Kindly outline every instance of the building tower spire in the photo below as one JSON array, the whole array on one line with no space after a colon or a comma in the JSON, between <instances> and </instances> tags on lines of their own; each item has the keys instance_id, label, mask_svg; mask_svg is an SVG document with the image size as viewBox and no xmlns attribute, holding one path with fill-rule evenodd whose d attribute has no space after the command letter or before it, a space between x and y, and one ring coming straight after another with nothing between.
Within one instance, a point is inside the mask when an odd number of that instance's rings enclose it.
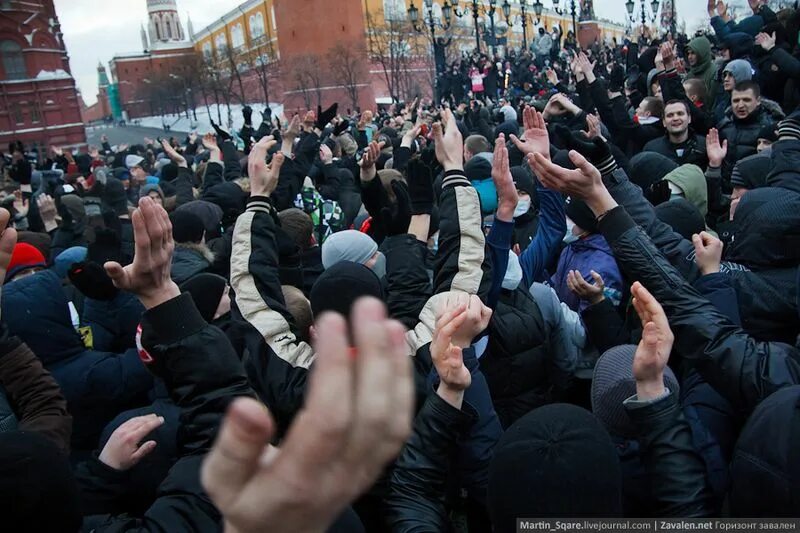
<instances>
[{"instance_id":1,"label":"building tower spire","mask_svg":"<svg viewBox=\"0 0 800 533\"><path fill-rule=\"evenodd\" d=\"M150 44L152 49L157 49L166 45L186 42L186 37L179 17L176 0L147 0L148 15L150 30Z\"/></svg>"}]
</instances>

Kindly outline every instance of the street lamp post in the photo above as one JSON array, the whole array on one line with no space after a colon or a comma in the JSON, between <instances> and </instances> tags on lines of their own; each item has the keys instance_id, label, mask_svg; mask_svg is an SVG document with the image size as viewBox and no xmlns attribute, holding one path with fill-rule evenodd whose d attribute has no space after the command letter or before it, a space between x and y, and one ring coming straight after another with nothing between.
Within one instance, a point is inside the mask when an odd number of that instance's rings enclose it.
<instances>
[{"instance_id":1,"label":"street lamp post","mask_svg":"<svg viewBox=\"0 0 800 533\"><path fill-rule=\"evenodd\" d=\"M570 0L570 12L572 21L572 25L573 35L577 42L578 34L577 29L576 18L577 8L575 0ZM566 13L566 9L561 9L558 4L559 4L559 0L553 0L553 9L558 15L562 16Z\"/></svg>"},{"instance_id":2,"label":"street lamp post","mask_svg":"<svg viewBox=\"0 0 800 533\"><path fill-rule=\"evenodd\" d=\"M645 0L641 0L641 13L642 37L644 37L647 20L648 18L645 4ZM636 20L634 15L635 5L634 0L627 0L625 5L629 18L632 23ZM652 13L650 17L651 23L655 23L659 7L659 0L651 0L650 5Z\"/></svg>"},{"instance_id":3,"label":"street lamp post","mask_svg":"<svg viewBox=\"0 0 800 533\"><path fill-rule=\"evenodd\" d=\"M520 7L521 13L517 17L513 23L512 23L510 15L510 3L506 0L502 7L506 20L509 25L514 25L518 19L521 23L523 31L523 49L528 49L527 28L530 20L530 25L533 26L533 20L531 15L526 11L530 0L520 0ZM543 5L540 0L535 0L532 5L536 19L536 25L540 22L543 9Z\"/></svg>"},{"instance_id":4,"label":"street lamp post","mask_svg":"<svg viewBox=\"0 0 800 533\"><path fill-rule=\"evenodd\" d=\"M452 12L452 5L446 0L442 6L442 11L444 22L437 21L433 14L433 4L432 0L424 0L427 10L427 19L420 24L419 15L419 11L412 1L408 9L408 16L414 30L419 33L426 31L426 23L430 34L432 50L432 54L431 58L434 64L435 77L434 84L434 100L439 103L441 96L439 93L439 81L440 75L439 66L436 57L436 32L437 26L446 32L450 28Z\"/></svg>"},{"instance_id":5,"label":"street lamp post","mask_svg":"<svg viewBox=\"0 0 800 533\"><path fill-rule=\"evenodd\" d=\"M489 0L489 7L487 8L479 3L478 0L472 0L470 8L471 8L474 24L476 44L476 48L480 53L480 35L478 21L480 14L482 13L488 16L490 20L490 24L492 40L492 49L493 55L497 55L495 26L495 22L494 18L497 4L497 0ZM456 0L455 7L452 7L454 13L459 17L465 16L466 12L458 9ZM505 0L502 7L504 11L507 4L510 11L510 4Z\"/></svg>"}]
</instances>

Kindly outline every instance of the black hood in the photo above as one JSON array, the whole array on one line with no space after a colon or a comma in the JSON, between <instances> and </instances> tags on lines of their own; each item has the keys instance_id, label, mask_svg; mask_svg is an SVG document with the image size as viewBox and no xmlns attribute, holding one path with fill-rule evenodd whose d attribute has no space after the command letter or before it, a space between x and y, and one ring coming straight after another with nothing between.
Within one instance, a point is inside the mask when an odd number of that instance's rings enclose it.
<instances>
[{"instance_id":1,"label":"black hood","mask_svg":"<svg viewBox=\"0 0 800 533\"><path fill-rule=\"evenodd\" d=\"M754 37L746 33L739 32L735 32L727 35L723 41L722 48L726 48L730 50L730 59L741 59L749 56L753 53Z\"/></svg>"},{"instance_id":2,"label":"black hood","mask_svg":"<svg viewBox=\"0 0 800 533\"><path fill-rule=\"evenodd\" d=\"M795 516L800 508L800 454L797 450L800 445L800 386L795 385L775 392L760 403L748 420L740 435L731 465L732 486L730 496L730 508L735 516L749 517L760 516Z\"/></svg>"},{"instance_id":3,"label":"black hood","mask_svg":"<svg viewBox=\"0 0 800 533\"><path fill-rule=\"evenodd\" d=\"M734 221L736 228L735 237L728 250L726 260L744 265L755 271L777 268L785 268L794 267L800 264L800 195L782 188L766 187L751 191L743 196L735 212Z\"/></svg>"}]
</instances>

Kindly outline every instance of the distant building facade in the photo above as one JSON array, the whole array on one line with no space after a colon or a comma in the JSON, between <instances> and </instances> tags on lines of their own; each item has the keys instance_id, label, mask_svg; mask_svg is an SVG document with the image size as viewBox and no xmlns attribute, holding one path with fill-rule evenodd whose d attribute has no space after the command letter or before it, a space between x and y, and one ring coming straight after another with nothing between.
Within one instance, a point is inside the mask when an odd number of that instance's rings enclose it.
<instances>
[{"instance_id":1,"label":"distant building facade","mask_svg":"<svg viewBox=\"0 0 800 533\"><path fill-rule=\"evenodd\" d=\"M69 59L62 35L57 15L52 0L0 0L0 146L5 146L9 142L19 140L28 145L48 146L54 144L61 146L79 146L85 144L85 134L81 113L81 104L69 64Z\"/></svg>"}]
</instances>

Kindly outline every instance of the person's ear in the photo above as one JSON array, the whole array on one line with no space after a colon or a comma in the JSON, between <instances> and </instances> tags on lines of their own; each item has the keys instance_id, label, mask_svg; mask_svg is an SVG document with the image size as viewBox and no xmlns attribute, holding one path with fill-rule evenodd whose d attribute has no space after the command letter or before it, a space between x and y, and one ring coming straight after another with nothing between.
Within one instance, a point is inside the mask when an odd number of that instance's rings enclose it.
<instances>
[{"instance_id":1,"label":"person's ear","mask_svg":"<svg viewBox=\"0 0 800 533\"><path fill-rule=\"evenodd\" d=\"M312 343L316 343L317 341L317 335L316 330L314 325L312 324L309 328L309 338Z\"/></svg>"}]
</instances>

